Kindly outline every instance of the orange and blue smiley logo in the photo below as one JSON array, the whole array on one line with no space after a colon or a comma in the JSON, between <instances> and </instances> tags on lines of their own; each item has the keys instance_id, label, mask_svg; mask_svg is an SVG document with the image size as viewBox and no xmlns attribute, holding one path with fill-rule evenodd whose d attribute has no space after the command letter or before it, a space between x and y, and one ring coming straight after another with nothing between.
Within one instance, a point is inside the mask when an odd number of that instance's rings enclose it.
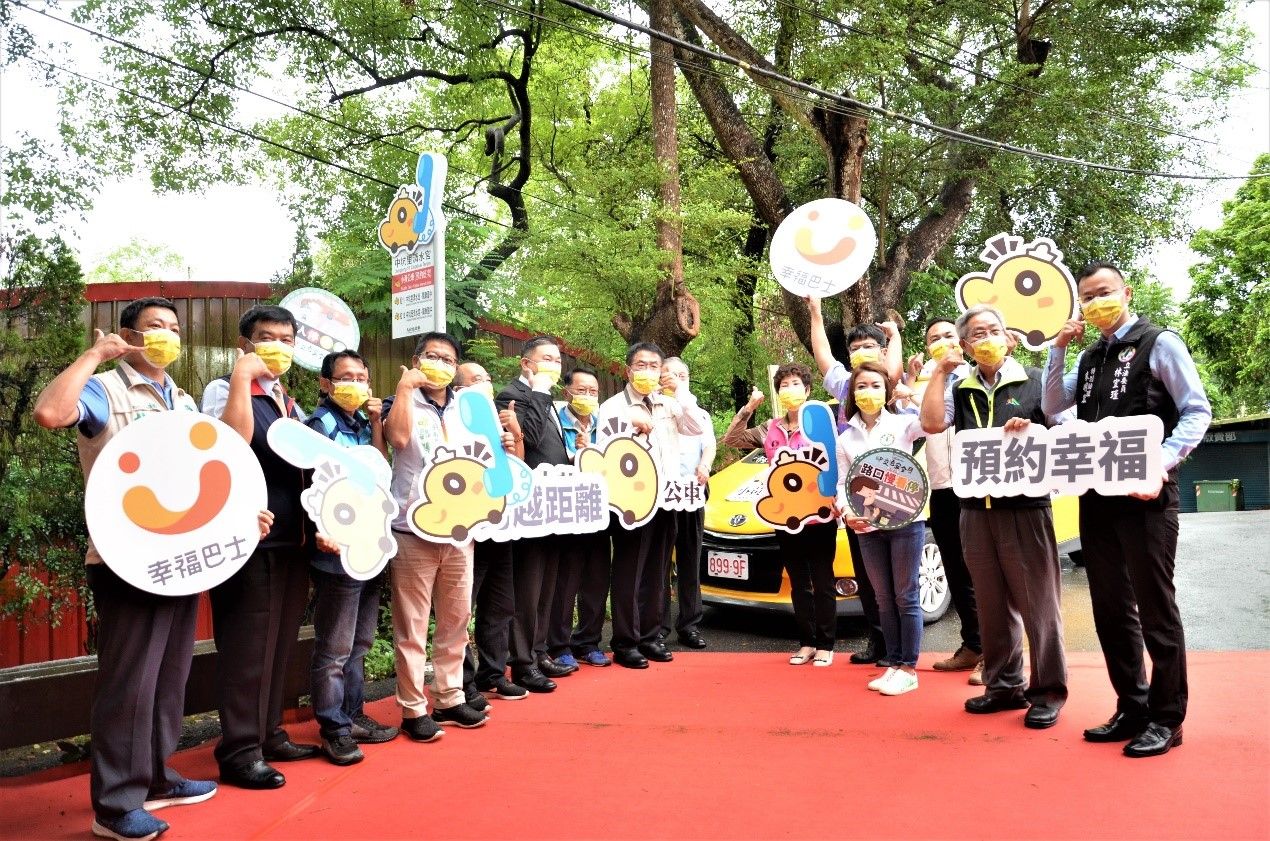
<instances>
[{"instance_id":1,"label":"orange and blue smiley logo","mask_svg":"<svg viewBox=\"0 0 1270 841\"><path fill-rule=\"evenodd\" d=\"M229 466L219 459L210 459L203 464L198 473L198 492L193 504L184 508L169 508L159 499L159 495L149 486L144 484L134 485L124 492L122 499L123 514L136 526L156 534L173 535L191 532L211 522L224 508L229 498L232 482ZM196 450L205 451L213 449L217 442L218 432L210 422L198 421L188 432L188 441ZM134 450L128 450L118 457L118 468L125 474L135 474L142 467L142 456Z\"/></svg>"}]
</instances>

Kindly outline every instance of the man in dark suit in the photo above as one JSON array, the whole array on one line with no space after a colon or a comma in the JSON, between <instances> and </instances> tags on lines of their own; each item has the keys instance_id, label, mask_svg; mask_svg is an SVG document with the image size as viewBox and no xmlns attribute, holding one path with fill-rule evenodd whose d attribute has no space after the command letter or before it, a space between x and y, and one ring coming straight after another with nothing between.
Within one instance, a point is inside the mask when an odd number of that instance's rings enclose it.
<instances>
[{"instance_id":1,"label":"man in dark suit","mask_svg":"<svg viewBox=\"0 0 1270 841\"><path fill-rule=\"evenodd\" d=\"M510 662L513 682L532 692L551 692L556 687L551 678L571 674L578 667L558 664L548 656L545 646L555 588L561 542L559 536L515 540L513 576L515 595L515 614L511 628ZM521 375L498 394L496 402L499 409L513 408L522 429L525 460L531 469L541 464L571 464L551 393L561 374L561 352L556 340L542 335L526 341L520 360Z\"/></svg>"}]
</instances>

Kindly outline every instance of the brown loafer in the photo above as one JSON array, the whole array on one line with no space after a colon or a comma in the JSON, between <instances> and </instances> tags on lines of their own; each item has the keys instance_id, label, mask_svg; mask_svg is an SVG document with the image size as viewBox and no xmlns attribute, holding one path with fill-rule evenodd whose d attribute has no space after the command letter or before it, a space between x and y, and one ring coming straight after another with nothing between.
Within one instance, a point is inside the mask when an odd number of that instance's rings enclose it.
<instances>
[{"instance_id":1,"label":"brown loafer","mask_svg":"<svg viewBox=\"0 0 1270 841\"><path fill-rule=\"evenodd\" d=\"M933 663L933 669L940 671L972 671L982 660L982 655L962 646L953 655L946 659Z\"/></svg>"}]
</instances>

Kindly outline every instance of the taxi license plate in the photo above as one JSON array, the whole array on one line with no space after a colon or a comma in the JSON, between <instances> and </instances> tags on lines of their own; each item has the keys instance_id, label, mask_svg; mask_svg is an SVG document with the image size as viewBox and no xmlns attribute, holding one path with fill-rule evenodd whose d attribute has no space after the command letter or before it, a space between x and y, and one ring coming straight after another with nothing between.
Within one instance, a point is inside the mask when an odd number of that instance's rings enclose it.
<instances>
[{"instance_id":1,"label":"taxi license plate","mask_svg":"<svg viewBox=\"0 0 1270 841\"><path fill-rule=\"evenodd\" d=\"M743 580L749 580L748 555L744 553L733 553L710 550L707 556L707 574L713 577Z\"/></svg>"}]
</instances>

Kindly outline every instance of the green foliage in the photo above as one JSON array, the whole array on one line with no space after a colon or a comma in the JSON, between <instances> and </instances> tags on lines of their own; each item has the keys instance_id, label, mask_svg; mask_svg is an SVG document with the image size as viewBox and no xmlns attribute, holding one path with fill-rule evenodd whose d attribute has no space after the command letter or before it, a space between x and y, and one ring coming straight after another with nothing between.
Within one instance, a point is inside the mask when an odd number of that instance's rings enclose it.
<instances>
[{"instance_id":1,"label":"green foliage","mask_svg":"<svg viewBox=\"0 0 1270 841\"><path fill-rule=\"evenodd\" d=\"M1264 412L1270 409L1270 380L1265 363L1270 354L1270 212L1270 161L1270 153L1259 156L1251 172L1264 174L1246 182L1223 208L1223 224L1215 230L1198 230L1191 242L1191 248L1205 258L1189 270L1193 283L1190 297L1182 308L1186 318L1185 335L1213 387L1208 390L1218 417Z\"/></svg>"},{"instance_id":2,"label":"green foliage","mask_svg":"<svg viewBox=\"0 0 1270 841\"><path fill-rule=\"evenodd\" d=\"M134 238L127 243L114 249L99 260L85 275L86 283L112 283L163 279L164 274L170 279L175 273L178 277L185 267L185 260L180 254L165 246L153 244L138 238Z\"/></svg>"},{"instance_id":3,"label":"green foliage","mask_svg":"<svg viewBox=\"0 0 1270 841\"><path fill-rule=\"evenodd\" d=\"M365 680L369 682L384 679L395 675L395 657L393 643L391 637L377 636L365 656L364 661Z\"/></svg>"},{"instance_id":4,"label":"green foliage","mask_svg":"<svg viewBox=\"0 0 1270 841\"><path fill-rule=\"evenodd\" d=\"M31 416L35 398L52 377L73 360L81 348L83 329L78 318L67 318L66 313L77 313L82 305L83 285L79 268L65 243L58 238L43 242L27 232L6 232L0 240L0 299L7 299L12 305L0 311L0 581L0 615L19 617L21 621L58 621L62 610L84 591L83 562L87 536L82 511L83 484L72 431L50 432L38 427ZM47 598L47 606L39 615L34 610L36 602Z\"/></svg>"}]
</instances>

